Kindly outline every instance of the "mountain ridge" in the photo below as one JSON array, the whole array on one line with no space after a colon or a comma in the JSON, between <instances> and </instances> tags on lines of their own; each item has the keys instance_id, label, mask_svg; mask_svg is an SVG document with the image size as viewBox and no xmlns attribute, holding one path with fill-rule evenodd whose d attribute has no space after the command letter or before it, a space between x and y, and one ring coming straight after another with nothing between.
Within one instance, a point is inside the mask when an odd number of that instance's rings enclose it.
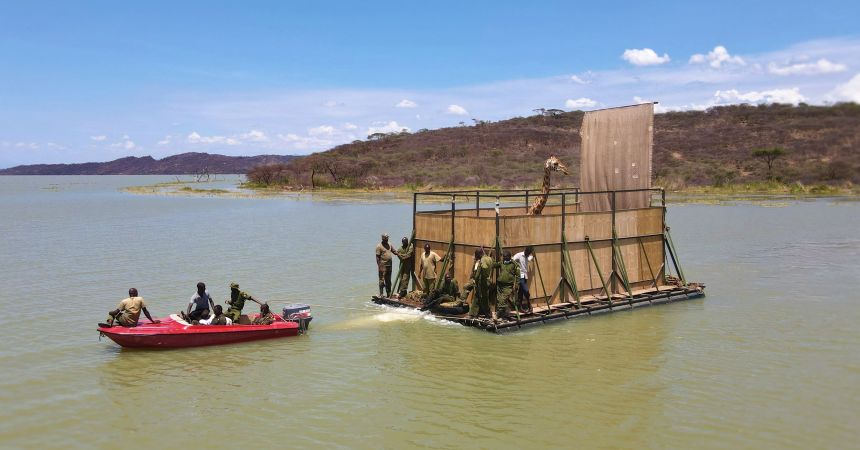
<instances>
[{"instance_id":1,"label":"mountain ridge","mask_svg":"<svg viewBox=\"0 0 860 450\"><path fill-rule=\"evenodd\" d=\"M106 162L93 162L69 164L46 164L22 165L0 170L0 175L180 175L205 173L208 169L209 174L244 174L253 167L261 164L286 163L297 157L293 155L230 156L195 152L188 152L159 159L148 156L137 157L129 156Z\"/></svg>"}]
</instances>

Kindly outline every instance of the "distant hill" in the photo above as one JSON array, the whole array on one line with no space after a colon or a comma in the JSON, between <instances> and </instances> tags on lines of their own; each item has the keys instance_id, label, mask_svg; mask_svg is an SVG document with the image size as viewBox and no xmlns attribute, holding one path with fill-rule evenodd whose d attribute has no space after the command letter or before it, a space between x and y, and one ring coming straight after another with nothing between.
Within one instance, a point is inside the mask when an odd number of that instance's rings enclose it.
<instances>
[{"instance_id":1,"label":"distant hill","mask_svg":"<svg viewBox=\"0 0 860 450\"><path fill-rule=\"evenodd\" d=\"M492 123L476 120L474 125L408 132L370 135L368 139L338 146L328 151L295 159L289 163L258 167L247 174L250 181L263 184L313 185L344 187L456 187L499 186L505 188L538 186L542 178L544 161L553 154L569 168L572 176L553 176L553 184L579 185L580 141L579 131L584 113L580 111L545 110L535 116L515 118ZM851 102L825 106L801 105L775 104L718 106L702 111L673 112L655 115L652 174L657 184L675 189L691 186L705 186L773 180L782 183L825 184L860 183L860 105ZM789 152L769 169L763 160L752 157L753 150L780 147Z\"/></svg>"},{"instance_id":2,"label":"distant hill","mask_svg":"<svg viewBox=\"0 0 860 450\"><path fill-rule=\"evenodd\" d=\"M202 153L190 152L167 157L157 160L150 156L138 157L127 157L107 162L95 162L75 164L50 164L24 165L0 170L0 175L176 175L201 173L207 170L211 174L244 174L256 165L288 162L297 157L290 155L230 156Z\"/></svg>"}]
</instances>

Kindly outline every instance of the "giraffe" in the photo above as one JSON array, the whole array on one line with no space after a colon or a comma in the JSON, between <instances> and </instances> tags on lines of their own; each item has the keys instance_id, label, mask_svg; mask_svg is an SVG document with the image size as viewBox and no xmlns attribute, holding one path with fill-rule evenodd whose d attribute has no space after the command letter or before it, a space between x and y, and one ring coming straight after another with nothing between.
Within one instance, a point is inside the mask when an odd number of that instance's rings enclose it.
<instances>
[{"instance_id":1,"label":"giraffe","mask_svg":"<svg viewBox=\"0 0 860 450\"><path fill-rule=\"evenodd\" d=\"M541 193L542 195L537 196L534 201L532 207L528 210L527 215L541 215L543 209L547 201L547 195L550 190L550 179L552 171L558 171L562 172L566 175L570 174L569 170L553 155L545 162L545 167Z\"/></svg>"}]
</instances>

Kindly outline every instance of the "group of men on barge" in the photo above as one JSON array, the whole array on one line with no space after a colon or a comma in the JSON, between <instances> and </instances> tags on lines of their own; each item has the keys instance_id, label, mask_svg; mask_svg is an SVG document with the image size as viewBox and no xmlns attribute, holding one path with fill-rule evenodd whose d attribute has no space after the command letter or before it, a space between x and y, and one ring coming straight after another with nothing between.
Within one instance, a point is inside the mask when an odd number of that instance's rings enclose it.
<instances>
[{"instance_id":1,"label":"group of men on barge","mask_svg":"<svg viewBox=\"0 0 860 450\"><path fill-rule=\"evenodd\" d=\"M474 263L470 277L461 290L457 281L452 276L450 272L444 274L440 283L436 269L438 263L444 263L449 258L453 259L453 253L441 257L431 250L430 244L424 244L424 251L418 255L420 263L418 268L419 274L415 276L412 293L408 292L409 282L413 275L415 252L408 238L402 237L402 246L396 250L389 242L389 235L386 233L381 235L381 241L376 247L376 260L379 278L379 296L392 297L392 283L393 257L397 256L400 261L398 292L394 294L394 298L417 300L423 301L422 311L442 307L448 309L468 306L468 318L486 317L498 322L516 301L522 304L525 310L531 309L528 285L528 263L533 260L533 249L530 245L523 251L513 255L508 251L503 252L501 261L493 261L482 246L474 251ZM495 311L490 311L490 299L495 293ZM493 284L493 273L497 268L498 273ZM467 303L470 293L473 293L471 302Z\"/></svg>"},{"instance_id":2,"label":"group of men on barge","mask_svg":"<svg viewBox=\"0 0 860 450\"><path fill-rule=\"evenodd\" d=\"M191 298L186 310L179 313L183 320L192 325L220 325L225 326L239 323L246 300L257 302L260 306L260 314L252 320L252 325L270 325L275 322L276 318L267 304L259 301L249 294L240 290L237 282L230 283L230 299L224 302L229 306L227 312L223 311L222 305L216 305L214 300L207 290L205 284L201 282L197 284L197 290ZM130 288L129 297L121 301L117 309L110 311L106 323L100 323L99 327L108 328L116 325L126 327L132 327L137 326L141 311L153 323L160 323L159 319L153 319L148 310L145 300L139 296L136 288Z\"/></svg>"}]
</instances>

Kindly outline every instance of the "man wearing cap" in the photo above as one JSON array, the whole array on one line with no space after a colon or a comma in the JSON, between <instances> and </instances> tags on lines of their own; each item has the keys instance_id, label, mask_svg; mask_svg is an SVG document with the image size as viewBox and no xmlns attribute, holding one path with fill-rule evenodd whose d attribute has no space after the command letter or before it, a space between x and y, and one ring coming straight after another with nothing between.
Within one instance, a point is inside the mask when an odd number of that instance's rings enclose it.
<instances>
[{"instance_id":1,"label":"man wearing cap","mask_svg":"<svg viewBox=\"0 0 860 450\"><path fill-rule=\"evenodd\" d=\"M381 242L376 247L376 262L378 267L379 283L379 296L382 297L383 293L383 289L385 289L387 297L391 298L391 277L392 263L393 247L388 243L389 237L388 233L381 234Z\"/></svg>"},{"instance_id":2,"label":"man wearing cap","mask_svg":"<svg viewBox=\"0 0 860 450\"><path fill-rule=\"evenodd\" d=\"M246 300L251 300L262 306L263 304L248 294L239 290L239 284L233 281L230 285L231 291L231 299L225 302L225 303L231 306L225 314L231 319L233 323L238 324L240 319L242 310Z\"/></svg>"}]
</instances>

